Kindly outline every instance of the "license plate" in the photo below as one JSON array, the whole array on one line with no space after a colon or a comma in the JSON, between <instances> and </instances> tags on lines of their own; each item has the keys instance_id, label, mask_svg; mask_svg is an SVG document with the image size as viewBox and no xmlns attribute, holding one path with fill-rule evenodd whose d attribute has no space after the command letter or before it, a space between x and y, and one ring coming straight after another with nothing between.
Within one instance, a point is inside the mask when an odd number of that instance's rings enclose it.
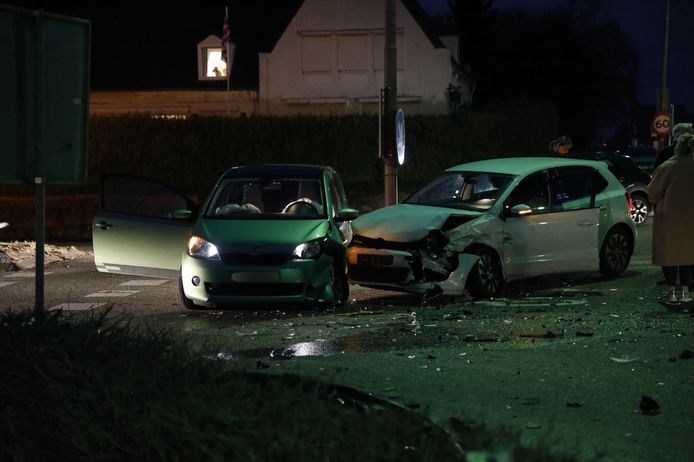
<instances>
[{"instance_id":1,"label":"license plate","mask_svg":"<svg viewBox=\"0 0 694 462\"><path fill-rule=\"evenodd\" d=\"M279 272L275 271L249 271L247 272L234 272L231 276L232 281L236 282L245 283L274 283L279 282L280 278Z\"/></svg>"},{"instance_id":2,"label":"license plate","mask_svg":"<svg viewBox=\"0 0 694 462\"><path fill-rule=\"evenodd\" d=\"M357 263L361 265L372 266L389 266L393 264L393 257L390 255L384 255L362 254L357 254Z\"/></svg>"}]
</instances>

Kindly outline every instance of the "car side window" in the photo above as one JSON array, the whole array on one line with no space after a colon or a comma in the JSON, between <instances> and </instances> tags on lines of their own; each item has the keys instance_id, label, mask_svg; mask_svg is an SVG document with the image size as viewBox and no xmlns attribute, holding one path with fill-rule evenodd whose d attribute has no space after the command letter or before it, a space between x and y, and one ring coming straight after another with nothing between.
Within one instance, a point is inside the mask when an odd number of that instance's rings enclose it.
<instances>
[{"instance_id":1,"label":"car side window","mask_svg":"<svg viewBox=\"0 0 694 462\"><path fill-rule=\"evenodd\" d=\"M606 180L594 169L590 167L576 166L570 167L561 167L556 170L557 177L556 178L557 187L555 193L555 201L561 205L562 210L575 210L594 207L596 194L604 190L607 184Z\"/></svg>"},{"instance_id":2,"label":"car side window","mask_svg":"<svg viewBox=\"0 0 694 462\"><path fill-rule=\"evenodd\" d=\"M538 172L528 176L520 182L508 197L505 203L505 208L508 209L520 204L524 204L530 207L533 213L543 213L551 211L549 180L547 176L544 172Z\"/></svg>"},{"instance_id":3,"label":"car side window","mask_svg":"<svg viewBox=\"0 0 694 462\"><path fill-rule=\"evenodd\" d=\"M197 207L190 200L165 184L146 178L114 175L104 177L102 181L101 200L101 210L105 212L111 212L167 219L171 218L174 210L179 209L187 209L193 211Z\"/></svg>"}]
</instances>

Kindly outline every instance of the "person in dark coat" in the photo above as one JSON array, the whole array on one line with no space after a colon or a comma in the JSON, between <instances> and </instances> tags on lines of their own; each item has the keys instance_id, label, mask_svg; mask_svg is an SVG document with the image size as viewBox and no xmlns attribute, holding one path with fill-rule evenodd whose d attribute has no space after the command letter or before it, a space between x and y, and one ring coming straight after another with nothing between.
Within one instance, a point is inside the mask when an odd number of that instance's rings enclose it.
<instances>
[{"instance_id":1,"label":"person in dark coat","mask_svg":"<svg viewBox=\"0 0 694 462\"><path fill-rule=\"evenodd\" d=\"M665 296L667 302L692 302L688 287L694 282L694 240L690 239L694 224L694 134L687 133L679 136L674 148L674 155L659 166L655 171L647 189L649 201L656 205L653 223L652 242L652 263L661 266L666 279L667 289Z\"/></svg>"},{"instance_id":2,"label":"person in dark coat","mask_svg":"<svg viewBox=\"0 0 694 462\"><path fill-rule=\"evenodd\" d=\"M652 170L653 171L664 162L674 156L674 147L677 140L680 136L686 133L694 134L694 129L691 123L677 123L673 128L672 133L673 137L673 141L671 145L665 147L659 151L654 162Z\"/></svg>"}]
</instances>

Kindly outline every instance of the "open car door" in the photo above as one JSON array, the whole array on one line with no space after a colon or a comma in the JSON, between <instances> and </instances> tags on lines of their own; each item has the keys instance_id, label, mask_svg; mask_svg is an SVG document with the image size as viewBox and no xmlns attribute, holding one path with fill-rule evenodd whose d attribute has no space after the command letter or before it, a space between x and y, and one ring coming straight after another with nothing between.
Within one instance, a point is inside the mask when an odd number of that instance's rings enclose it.
<instances>
[{"instance_id":1,"label":"open car door","mask_svg":"<svg viewBox=\"0 0 694 462\"><path fill-rule=\"evenodd\" d=\"M165 184L148 178L120 175L109 175L102 178L101 187L100 208L93 220L92 229L94 259L97 271L159 277L178 278L182 255L185 250L192 226L197 216L197 206L189 199Z\"/></svg>"}]
</instances>

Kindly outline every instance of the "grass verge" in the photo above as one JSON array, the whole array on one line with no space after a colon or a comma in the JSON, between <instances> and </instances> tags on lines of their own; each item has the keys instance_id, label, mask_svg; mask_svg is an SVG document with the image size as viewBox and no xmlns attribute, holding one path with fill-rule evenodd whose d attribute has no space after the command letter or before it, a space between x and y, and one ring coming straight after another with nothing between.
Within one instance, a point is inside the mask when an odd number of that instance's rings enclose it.
<instances>
[{"instance_id":1,"label":"grass verge","mask_svg":"<svg viewBox=\"0 0 694 462\"><path fill-rule=\"evenodd\" d=\"M108 312L87 316L66 316L59 312L50 313L39 323L29 313L8 311L0 319L0 461L61 460L164 460L323 461L431 460L442 461L470 460L457 443L473 435L449 433L420 415L349 389L310 381L291 375L280 376L231 370L222 362L210 360L170 333L132 326L129 317L107 316ZM512 460L563 460L518 447ZM475 439L489 440L476 432ZM467 425L462 433L470 433Z\"/></svg>"}]
</instances>

